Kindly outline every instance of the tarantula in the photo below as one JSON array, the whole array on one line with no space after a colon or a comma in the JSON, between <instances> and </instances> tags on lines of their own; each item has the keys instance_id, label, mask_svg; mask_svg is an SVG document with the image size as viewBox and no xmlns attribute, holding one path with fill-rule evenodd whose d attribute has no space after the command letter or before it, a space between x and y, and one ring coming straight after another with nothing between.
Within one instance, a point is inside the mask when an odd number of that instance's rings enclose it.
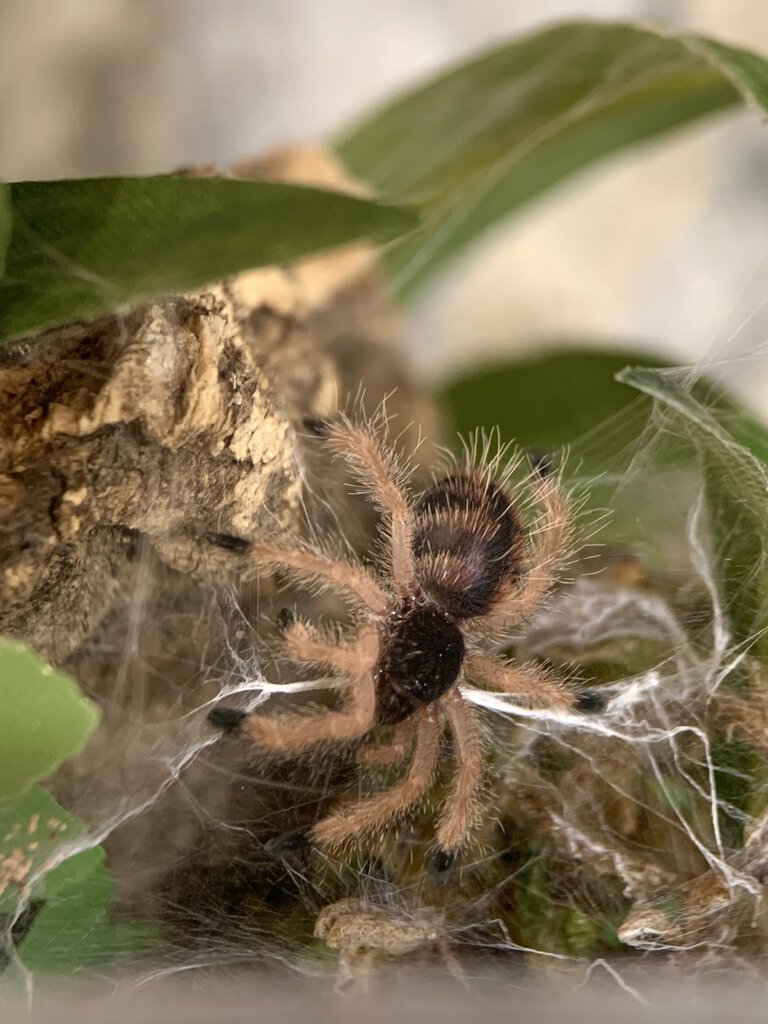
<instances>
[{"instance_id":1,"label":"tarantula","mask_svg":"<svg viewBox=\"0 0 768 1024\"><path fill-rule=\"evenodd\" d=\"M359 624L351 637L339 639L323 633L284 610L278 619L287 653L295 662L328 666L348 680L344 709L306 716L282 714L272 717L219 706L208 715L212 723L229 731L239 730L265 749L291 755L323 741L366 740L358 756L365 765L385 765L411 758L407 774L393 787L342 807L310 828L307 840L328 849L387 825L414 805L428 791L438 766L442 729L449 726L458 763L453 788L441 812L433 862L447 867L480 824L484 756L477 716L459 689L463 678L543 707L589 710L589 701L539 668L512 664L482 650L489 637L530 616L553 585L571 534L571 508L547 457L531 455L527 489L540 511L535 531L524 520L503 478L494 483L502 459L467 459L418 497L408 489L403 468L370 427L345 421L315 426L383 513L382 524L388 555L375 574L357 562L333 558L312 546L281 547L259 542L244 547L260 568L285 571L299 581L341 591L359 612ZM380 726L393 729L389 744L375 745Z\"/></svg>"}]
</instances>

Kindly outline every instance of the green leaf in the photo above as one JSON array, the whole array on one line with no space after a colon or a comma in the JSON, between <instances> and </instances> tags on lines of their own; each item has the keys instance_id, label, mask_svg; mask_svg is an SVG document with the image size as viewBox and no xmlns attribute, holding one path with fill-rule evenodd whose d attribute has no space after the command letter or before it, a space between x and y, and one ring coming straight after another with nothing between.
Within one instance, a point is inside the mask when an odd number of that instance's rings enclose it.
<instances>
[{"instance_id":1,"label":"green leaf","mask_svg":"<svg viewBox=\"0 0 768 1024\"><path fill-rule=\"evenodd\" d=\"M474 372L448 384L438 395L442 409L461 435L468 437L478 429L488 432L498 428L502 442L513 442L523 449L541 449L551 453L561 468L566 486L576 494L585 516L584 535L592 535L599 522L599 540L624 544L645 540L645 529L653 530L655 525L647 515L640 530L632 493L623 493L617 502L617 488L624 483L649 420L648 404L615 381L615 375L631 361L646 362L636 351L608 351L572 347Z\"/></svg>"},{"instance_id":2,"label":"green leaf","mask_svg":"<svg viewBox=\"0 0 768 1024\"><path fill-rule=\"evenodd\" d=\"M14 641L0 639L0 800L7 800L21 794L32 782L49 776L63 759L79 753L99 721L99 712L96 706L82 695L74 681L63 673L55 671L25 646Z\"/></svg>"},{"instance_id":3,"label":"green leaf","mask_svg":"<svg viewBox=\"0 0 768 1024\"><path fill-rule=\"evenodd\" d=\"M768 641L765 634L768 610L768 514L768 471L762 462L723 427L709 410L699 403L687 388L680 384L672 372L646 368L633 368L619 372L617 379L654 399L655 408L663 426L669 431L690 439L698 452L704 477L707 512L712 538L717 586L730 624L733 641L752 647L754 655L768 655Z\"/></svg>"},{"instance_id":4,"label":"green leaf","mask_svg":"<svg viewBox=\"0 0 768 1024\"><path fill-rule=\"evenodd\" d=\"M18 183L10 185L12 230L4 277L0 282L0 337L10 337L71 320L93 316L153 295L189 290L247 268L291 261L309 253L364 238L382 242L412 229L418 222L414 212L337 193L279 183L164 176L144 178L108 178Z\"/></svg>"},{"instance_id":5,"label":"green leaf","mask_svg":"<svg viewBox=\"0 0 768 1024\"><path fill-rule=\"evenodd\" d=\"M630 350L567 349L473 373L449 384L439 395L444 411L465 437L478 428L488 431L498 426L503 441L516 442L521 448L542 448L551 452L562 467L567 486L577 494L584 512L583 535L596 534L603 543L642 544L646 566L664 571L667 562L662 553L668 540L678 549L688 509L700 484L700 469L696 448L656 429L646 400L613 379L630 361L655 365ZM710 410L735 439L768 465L768 432L727 394L704 378L692 385L694 397ZM633 657L652 657L652 648L633 651Z\"/></svg>"},{"instance_id":6,"label":"green leaf","mask_svg":"<svg viewBox=\"0 0 768 1024\"><path fill-rule=\"evenodd\" d=\"M608 472L617 473L632 459L637 441L648 422L647 406L615 379L628 363L650 368L662 368L660 363L626 347L606 351L570 345L566 348L556 348L544 355L508 362L468 374L447 384L437 396L458 431L465 436L478 428L489 430L498 425L504 440L514 440L523 447L543 448L552 451L568 447L571 465L578 465L581 476L596 478ZM768 465L768 430L722 390L702 377L691 388L698 401L707 406L736 439Z\"/></svg>"},{"instance_id":7,"label":"green leaf","mask_svg":"<svg viewBox=\"0 0 768 1024\"><path fill-rule=\"evenodd\" d=\"M545 355L508 362L468 374L446 385L438 395L439 401L449 414L456 429L465 436L478 428L489 430L498 426L504 441L514 440L524 448L533 447L553 451L576 442L577 456L582 462L582 472L592 475L600 473L604 466L602 452L589 450L589 432L610 429L612 449L624 448L634 440L647 419L647 413L627 419L625 413L633 404L638 410L641 404L613 378L630 361L652 366L658 364L630 350L603 352L592 349L570 347L551 351Z\"/></svg>"},{"instance_id":8,"label":"green leaf","mask_svg":"<svg viewBox=\"0 0 768 1024\"><path fill-rule=\"evenodd\" d=\"M452 258L487 229L572 174L611 154L752 98L766 107L766 62L754 54L699 37L673 36L632 24L575 21L550 27L484 54L413 89L358 125L337 143L340 154L352 171L387 196L418 202L425 215L425 228L392 248L389 256L398 287L407 294L422 286L441 264Z\"/></svg>"},{"instance_id":9,"label":"green leaf","mask_svg":"<svg viewBox=\"0 0 768 1024\"><path fill-rule=\"evenodd\" d=\"M625 478L648 420L647 404L617 383L614 376L630 362L652 362L633 352L607 352L571 347L515 362L509 362L469 374L448 384L438 395L439 403L459 433L466 438L478 429L488 432L498 428L502 442L514 442L523 449L534 448L551 452L562 466L567 484L578 489L587 510L611 508L611 517L605 526L616 540L629 541L633 510L617 510L613 497L617 483Z\"/></svg>"},{"instance_id":10,"label":"green leaf","mask_svg":"<svg viewBox=\"0 0 768 1024\"><path fill-rule=\"evenodd\" d=\"M752 99L764 110L768 109L768 62L760 56L750 51L701 36L686 36L685 41L693 52L697 52L710 59L735 86L745 99Z\"/></svg>"},{"instance_id":11,"label":"green leaf","mask_svg":"<svg viewBox=\"0 0 768 1024\"><path fill-rule=\"evenodd\" d=\"M155 934L152 926L142 922L113 922L110 917L113 889L103 850L100 846L89 846L85 828L79 820L61 808L46 791L35 787L14 803L0 807L0 913L15 916L21 900L27 906L30 919L17 939L18 952L25 969L36 971L65 971L112 962L119 955L139 949Z\"/></svg>"},{"instance_id":12,"label":"green leaf","mask_svg":"<svg viewBox=\"0 0 768 1024\"><path fill-rule=\"evenodd\" d=\"M33 971L59 972L111 963L118 957L139 950L154 936L156 929L147 922L113 922L110 917L113 889L111 876L106 866L102 847L93 847L67 860L48 877L46 885L46 899L20 945L19 952L25 967Z\"/></svg>"},{"instance_id":13,"label":"green leaf","mask_svg":"<svg viewBox=\"0 0 768 1024\"><path fill-rule=\"evenodd\" d=\"M61 868L57 866L65 861L73 849L81 848L86 839L86 830L77 818L61 808L53 798L42 788L35 786L18 799L0 806L0 913L14 913L21 896L36 900L45 899L50 881Z\"/></svg>"}]
</instances>

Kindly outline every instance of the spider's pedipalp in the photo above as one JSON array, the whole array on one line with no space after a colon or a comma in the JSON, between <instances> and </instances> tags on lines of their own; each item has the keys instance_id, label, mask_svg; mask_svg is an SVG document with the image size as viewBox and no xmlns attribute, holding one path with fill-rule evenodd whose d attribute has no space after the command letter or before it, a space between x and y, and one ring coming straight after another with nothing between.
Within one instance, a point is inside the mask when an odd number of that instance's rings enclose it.
<instances>
[{"instance_id":1,"label":"spider's pedipalp","mask_svg":"<svg viewBox=\"0 0 768 1024\"><path fill-rule=\"evenodd\" d=\"M444 884L450 877L452 870L455 866L457 861L457 854L454 852L448 852L440 848L436 849L430 858L428 869L428 873L431 880L439 884Z\"/></svg>"},{"instance_id":2,"label":"spider's pedipalp","mask_svg":"<svg viewBox=\"0 0 768 1024\"><path fill-rule=\"evenodd\" d=\"M303 548L290 549L262 543L251 546L250 555L260 568L285 570L298 579L343 591L376 615L385 615L390 605L390 597L369 572L362 567L346 562L336 561L318 552Z\"/></svg>"},{"instance_id":3,"label":"spider's pedipalp","mask_svg":"<svg viewBox=\"0 0 768 1024\"><path fill-rule=\"evenodd\" d=\"M271 855L279 859L290 859L311 850L312 844L306 829L296 829L274 837L265 844L266 851Z\"/></svg>"},{"instance_id":4,"label":"spider's pedipalp","mask_svg":"<svg viewBox=\"0 0 768 1024\"><path fill-rule=\"evenodd\" d=\"M225 706L218 706L210 711L207 717L210 723L216 727L222 729L225 733L230 734L239 730L243 722L247 716L247 712L238 709Z\"/></svg>"},{"instance_id":5,"label":"spider's pedipalp","mask_svg":"<svg viewBox=\"0 0 768 1024\"><path fill-rule=\"evenodd\" d=\"M482 740L475 715L456 687L442 697L442 703L448 714L455 743L458 762L453 788L446 802L437 833L438 848L446 854L454 854L465 845L479 820L480 810L480 793L483 771L483 755Z\"/></svg>"},{"instance_id":6,"label":"spider's pedipalp","mask_svg":"<svg viewBox=\"0 0 768 1024\"><path fill-rule=\"evenodd\" d=\"M577 694L564 683L547 675L544 671L528 666L520 666L502 661L497 658L471 653L465 659L465 674L472 680L491 689L504 693L517 695L526 700L528 707L549 707L560 710L574 710L577 703Z\"/></svg>"},{"instance_id":7,"label":"spider's pedipalp","mask_svg":"<svg viewBox=\"0 0 768 1024\"><path fill-rule=\"evenodd\" d=\"M344 420L330 427L328 439L331 448L344 457L360 484L366 489L389 518L391 569L395 586L400 593L406 593L413 588L415 579L412 548L413 520L411 505L402 485L402 474L393 455L380 444L371 430Z\"/></svg>"},{"instance_id":8,"label":"spider's pedipalp","mask_svg":"<svg viewBox=\"0 0 768 1024\"><path fill-rule=\"evenodd\" d=\"M311 829L311 837L318 845L333 848L358 835L375 830L386 825L417 802L430 786L437 766L440 732L440 725L434 708L428 707L417 712L418 724L416 746L410 768L406 777L391 789L359 802L321 821Z\"/></svg>"}]
</instances>

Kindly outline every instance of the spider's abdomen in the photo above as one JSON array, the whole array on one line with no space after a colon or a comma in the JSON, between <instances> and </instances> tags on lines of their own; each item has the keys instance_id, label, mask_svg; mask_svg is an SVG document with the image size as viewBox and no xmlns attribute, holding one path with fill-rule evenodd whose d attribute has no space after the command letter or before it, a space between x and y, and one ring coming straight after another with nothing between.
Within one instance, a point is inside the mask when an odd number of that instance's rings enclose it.
<instances>
[{"instance_id":1,"label":"spider's abdomen","mask_svg":"<svg viewBox=\"0 0 768 1024\"><path fill-rule=\"evenodd\" d=\"M385 643L379 678L377 718L380 724L393 724L410 716L418 708L439 699L458 679L464 656L464 639L456 624L435 608L406 606L396 617Z\"/></svg>"},{"instance_id":2,"label":"spider's abdomen","mask_svg":"<svg viewBox=\"0 0 768 1024\"><path fill-rule=\"evenodd\" d=\"M420 576L425 588L445 612L459 620L486 614L500 595L506 582L519 577L523 545L523 530L510 498L503 490L477 473L467 472L446 477L425 494L417 508L413 544L414 555L420 560Z\"/></svg>"}]
</instances>

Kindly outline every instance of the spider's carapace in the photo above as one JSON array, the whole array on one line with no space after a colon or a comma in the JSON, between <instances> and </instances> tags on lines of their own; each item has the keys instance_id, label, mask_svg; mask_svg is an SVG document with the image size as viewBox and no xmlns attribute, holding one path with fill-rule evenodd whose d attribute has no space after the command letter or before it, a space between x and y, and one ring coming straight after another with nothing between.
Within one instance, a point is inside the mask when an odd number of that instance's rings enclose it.
<instances>
[{"instance_id":1,"label":"spider's carapace","mask_svg":"<svg viewBox=\"0 0 768 1024\"><path fill-rule=\"evenodd\" d=\"M415 604L408 600L395 609L382 638L382 657L377 672L377 724L396 724L408 718L420 708L438 700L458 680L465 654L464 638L455 620L429 603Z\"/></svg>"}]
</instances>

